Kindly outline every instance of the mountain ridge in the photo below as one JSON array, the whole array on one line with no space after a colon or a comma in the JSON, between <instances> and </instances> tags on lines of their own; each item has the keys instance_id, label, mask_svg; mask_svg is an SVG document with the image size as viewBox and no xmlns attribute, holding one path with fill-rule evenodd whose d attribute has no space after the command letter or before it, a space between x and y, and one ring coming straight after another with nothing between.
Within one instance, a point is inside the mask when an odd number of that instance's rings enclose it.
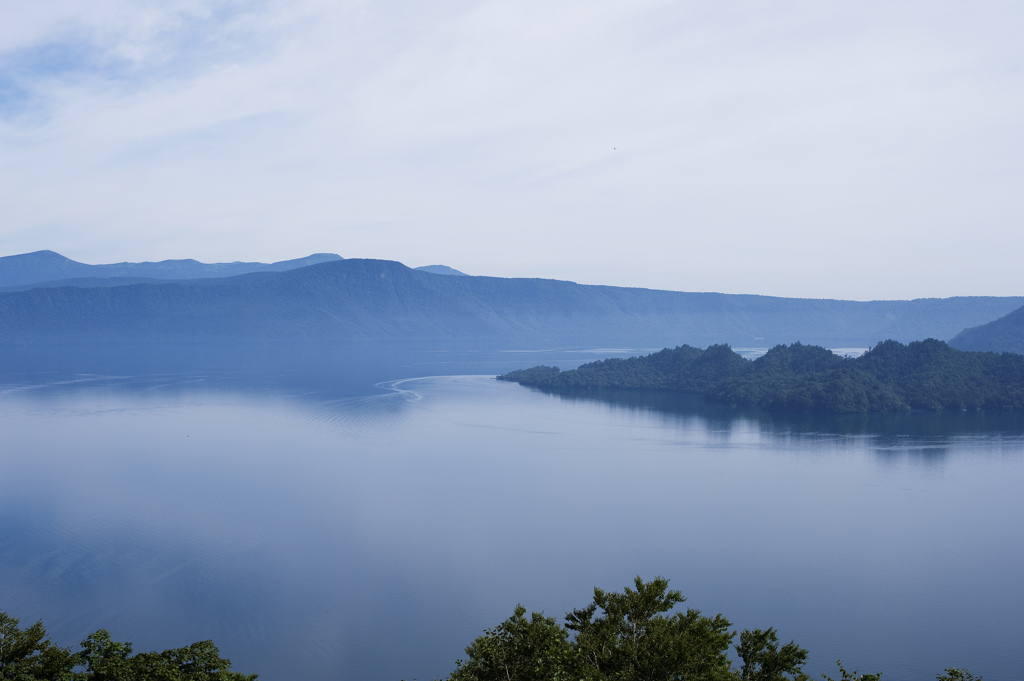
<instances>
[{"instance_id":1,"label":"mountain ridge","mask_svg":"<svg viewBox=\"0 0 1024 681\"><path fill-rule=\"evenodd\" d=\"M228 263L203 263L193 259L175 259L151 262L127 262L94 265L78 262L51 250L42 250L29 253L0 257L0 287L5 288L55 283L72 279L109 278L129 277L168 280L183 280L222 276L231 276L258 271L285 271L323 262L342 260L340 255L328 253L316 253L305 257L269 263L235 261Z\"/></svg>"},{"instance_id":2,"label":"mountain ridge","mask_svg":"<svg viewBox=\"0 0 1024 681\"><path fill-rule=\"evenodd\" d=\"M992 320L1024 304L1024 298L959 298L869 302L779 298L746 294L692 293L578 284L559 280L437 275L412 269L391 260L339 259L279 272L258 271L229 277L129 284L113 287L58 286L0 293L0 341L11 343L62 342L332 342L340 340L456 340L513 344L555 343L572 345L614 343L645 347L728 342L737 347L767 346L800 340L837 347L868 347L888 337L905 342L929 337L948 338L967 327Z\"/></svg>"}]
</instances>

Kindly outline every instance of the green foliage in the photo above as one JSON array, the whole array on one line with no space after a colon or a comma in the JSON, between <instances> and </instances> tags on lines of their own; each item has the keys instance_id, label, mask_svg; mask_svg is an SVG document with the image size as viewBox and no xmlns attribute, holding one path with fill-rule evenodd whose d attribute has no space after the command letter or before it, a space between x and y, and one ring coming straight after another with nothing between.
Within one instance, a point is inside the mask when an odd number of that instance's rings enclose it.
<instances>
[{"instance_id":1,"label":"green foliage","mask_svg":"<svg viewBox=\"0 0 1024 681\"><path fill-rule=\"evenodd\" d=\"M525 385L534 385L548 382L555 379L560 373L559 367L541 365L532 368L510 372L511 373L498 377L501 380L506 380L519 382Z\"/></svg>"},{"instance_id":2,"label":"green foliage","mask_svg":"<svg viewBox=\"0 0 1024 681\"><path fill-rule=\"evenodd\" d=\"M739 681L726 656L735 634L729 631L731 623L721 615L708 618L695 609L671 612L685 600L679 591L668 590L668 581L659 577L647 583L637 576L633 587L616 594L595 589L592 604L567 614L565 627L536 612L527 620L523 606L518 606L514 615L496 628L489 629L466 649L468 660L460 661L448 681L532 681L568 679L587 681L668 681L686 679L713 681ZM793 679L805 679L799 672L807 653L791 643L779 650L768 642L747 645L758 660L753 663L760 675L748 677L760 681L782 681L790 673Z\"/></svg>"},{"instance_id":3,"label":"green foliage","mask_svg":"<svg viewBox=\"0 0 1024 681\"><path fill-rule=\"evenodd\" d=\"M99 630L82 642L83 649L78 655L78 663L85 668L86 672L76 675L76 681L254 681L256 676L230 671L230 661L219 656L219 652L212 641L199 641L183 648L165 650L161 653L149 652L132 655L132 644L113 641L108 631Z\"/></svg>"},{"instance_id":4,"label":"green foliage","mask_svg":"<svg viewBox=\"0 0 1024 681\"><path fill-rule=\"evenodd\" d=\"M488 629L465 650L469 659L458 661L456 669L449 678L453 681L495 681L513 679L520 681L542 681L574 678L572 672L579 666L574 662L575 654L568 640L567 632L552 618L544 617L542 613L532 613L530 620L525 617L525 609L520 604L512 617L494 628Z\"/></svg>"},{"instance_id":5,"label":"green foliage","mask_svg":"<svg viewBox=\"0 0 1024 681\"><path fill-rule=\"evenodd\" d=\"M936 675L936 681L982 681L982 676L974 676L969 670L962 668L945 668L945 674Z\"/></svg>"},{"instance_id":6,"label":"green foliage","mask_svg":"<svg viewBox=\"0 0 1024 681\"><path fill-rule=\"evenodd\" d=\"M735 648L742 662L741 677L742 681L807 681L809 677L800 670L806 661L808 652L791 641L779 648L777 634L774 628L763 630L743 631L740 636L740 644Z\"/></svg>"},{"instance_id":7,"label":"green foliage","mask_svg":"<svg viewBox=\"0 0 1024 681\"><path fill-rule=\"evenodd\" d=\"M847 360L822 347L802 345L777 346L753 362L746 361L724 344L702 350L683 345L644 357L606 360L583 365L576 370L562 372L544 367L508 373L498 378L553 390L616 388L668 390L700 393L716 401L780 411L850 413L907 411L905 410L1024 409L1024 355L962 352L932 338L906 345L891 340L880 343L859 358Z\"/></svg>"},{"instance_id":8,"label":"green foliage","mask_svg":"<svg viewBox=\"0 0 1024 681\"><path fill-rule=\"evenodd\" d=\"M873 674L860 674L855 670L851 673L843 667L841 661L837 660L836 663L839 668L841 675L839 681L880 681L881 673ZM822 674L823 681L835 681L831 678L824 674Z\"/></svg>"},{"instance_id":9,"label":"green foliage","mask_svg":"<svg viewBox=\"0 0 1024 681\"><path fill-rule=\"evenodd\" d=\"M97 681L127 681L133 677L136 670L136 664L132 656L132 644L128 642L122 643L113 641L109 633L101 629L87 637L81 644L83 649L78 655L78 663L86 668L85 677Z\"/></svg>"},{"instance_id":10,"label":"green foliage","mask_svg":"<svg viewBox=\"0 0 1024 681\"><path fill-rule=\"evenodd\" d=\"M718 382L741 373L748 363L726 345L714 345L704 350L684 345L671 349L665 349L647 356L624 359L611 359L584 364L575 370L562 372L544 366L510 372L497 378L546 388L568 389L631 388L647 388L699 392Z\"/></svg>"},{"instance_id":11,"label":"green foliage","mask_svg":"<svg viewBox=\"0 0 1024 681\"><path fill-rule=\"evenodd\" d=\"M8 681L256 681L257 675L246 675L230 670L230 661L219 656L219 651L211 641L201 641L179 649L133 654L131 643L114 641L108 631L100 630L88 636L77 654L53 644L48 640L42 623L38 622L26 629L21 629L17 620L0 611L0 680Z\"/></svg>"},{"instance_id":12,"label":"green foliage","mask_svg":"<svg viewBox=\"0 0 1024 681\"><path fill-rule=\"evenodd\" d=\"M527 619L523 606L518 604L512 617L495 627L488 629L466 649L467 659L458 661L449 681L811 681L802 670L809 653L792 641L781 646L775 628L741 631L735 650L742 664L740 670L733 669L727 654L736 634L729 631L731 623L720 614L710 618L691 608L683 612L675 608L686 600L679 591L668 589L668 580L659 577L647 583L637 576L632 587L617 593L595 588L593 601L586 607L567 613L564 627L539 612ZM881 674L862 674L848 671L838 660L839 681L881 681ZM983 681L965 669L949 668L936 681ZM837 681L823 673L823 681Z\"/></svg>"},{"instance_id":13,"label":"green foliage","mask_svg":"<svg viewBox=\"0 0 1024 681\"><path fill-rule=\"evenodd\" d=\"M41 622L37 622L25 629L19 628L19 621L0 611L0 679L16 681L67 681L72 679L72 670L75 665L75 657L69 649L56 646L46 638L46 632Z\"/></svg>"},{"instance_id":14,"label":"green foliage","mask_svg":"<svg viewBox=\"0 0 1024 681\"><path fill-rule=\"evenodd\" d=\"M566 616L567 628L576 633L575 644L590 678L642 680L699 678L704 679L730 679L730 664L726 655L733 636L728 630L732 624L719 614L710 619L694 609L664 615L686 599L677 591L668 591L668 580L659 577L647 583L637 576L634 589L627 588L621 593L611 593L595 588L593 601L587 608L575 610Z\"/></svg>"}]
</instances>

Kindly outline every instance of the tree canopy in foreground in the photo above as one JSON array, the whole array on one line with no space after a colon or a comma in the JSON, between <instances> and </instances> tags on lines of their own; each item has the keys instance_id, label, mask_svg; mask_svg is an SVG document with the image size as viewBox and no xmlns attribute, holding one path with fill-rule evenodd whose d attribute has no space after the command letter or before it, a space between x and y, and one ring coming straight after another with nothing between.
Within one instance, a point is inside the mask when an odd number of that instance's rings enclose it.
<instances>
[{"instance_id":1,"label":"tree canopy in foreground","mask_svg":"<svg viewBox=\"0 0 1024 681\"><path fill-rule=\"evenodd\" d=\"M182 648L132 654L132 643L114 641L106 630L99 630L86 638L77 652L56 645L49 640L41 621L22 629L18 620L0 611L0 679L16 681L256 681L257 675L247 675L230 670L230 660L220 657L217 647L210 641L200 641Z\"/></svg>"},{"instance_id":2,"label":"tree canopy in foreground","mask_svg":"<svg viewBox=\"0 0 1024 681\"><path fill-rule=\"evenodd\" d=\"M641 357L596 361L566 372L554 367L541 366L502 374L498 379L553 390L616 388L664 390L699 393L712 400L773 410L845 413L955 409L1024 409L1024 355L1010 353L970 352L957 350L938 340L930 339L905 345L891 340L882 342L856 359L841 357L822 347L798 344L777 346L756 360L748 361L725 345L713 345L704 350L685 345Z\"/></svg>"},{"instance_id":3,"label":"tree canopy in foreground","mask_svg":"<svg viewBox=\"0 0 1024 681\"><path fill-rule=\"evenodd\" d=\"M616 594L595 588L592 604L566 614L564 626L536 611L528 617L520 604L509 619L487 630L466 648L467 659L459 660L446 681L809 681L803 670L808 652L792 641L781 645L775 628L741 631L734 649L740 663L738 670L727 656L737 637L730 622L720 614L709 617L694 609L679 610L675 607L686 600L679 591L669 590L667 580L659 577L647 583L637 576L633 587ZM936 681L982 681L965 669L949 668ZM879 681L880 674L862 674L848 671L839 663L840 681Z\"/></svg>"}]
</instances>

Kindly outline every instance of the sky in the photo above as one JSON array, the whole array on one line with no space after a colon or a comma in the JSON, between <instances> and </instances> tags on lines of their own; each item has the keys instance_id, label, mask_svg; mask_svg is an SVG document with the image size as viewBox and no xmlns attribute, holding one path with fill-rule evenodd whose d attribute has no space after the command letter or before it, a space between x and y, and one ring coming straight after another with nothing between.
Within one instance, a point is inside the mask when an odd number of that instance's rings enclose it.
<instances>
[{"instance_id":1,"label":"sky","mask_svg":"<svg viewBox=\"0 0 1024 681\"><path fill-rule=\"evenodd\" d=\"M422 265L444 264L475 275L564 279L590 284L856 300L1024 294L1024 4L1014 1L578 0L89 0L0 0L0 256L49 249L88 264L192 257L205 262L282 260L320 252Z\"/></svg>"}]
</instances>

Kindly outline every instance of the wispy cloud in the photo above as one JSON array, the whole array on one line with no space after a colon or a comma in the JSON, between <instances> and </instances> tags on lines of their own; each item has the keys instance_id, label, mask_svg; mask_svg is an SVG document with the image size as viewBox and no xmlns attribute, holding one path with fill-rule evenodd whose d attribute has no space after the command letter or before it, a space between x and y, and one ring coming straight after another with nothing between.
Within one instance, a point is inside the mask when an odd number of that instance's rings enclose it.
<instances>
[{"instance_id":1,"label":"wispy cloud","mask_svg":"<svg viewBox=\"0 0 1024 681\"><path fill-rule=\"evenodd\" d=\"M21 3L0 0L0 250L9 253L48 247L91 262L170 257L267 260L332 249L346 256L390 257L416 265L441 261L474 273L561 277L596 283L861 298L1020 292L1012 252L1024 244L1019 228L1023 210L1014 196L1024 176L1024 51L1019 40L1024 14L1014 3L904 2L664 2L659 0L380 2L138 2L124 1Z\"/></svg>"}]
</instances>

